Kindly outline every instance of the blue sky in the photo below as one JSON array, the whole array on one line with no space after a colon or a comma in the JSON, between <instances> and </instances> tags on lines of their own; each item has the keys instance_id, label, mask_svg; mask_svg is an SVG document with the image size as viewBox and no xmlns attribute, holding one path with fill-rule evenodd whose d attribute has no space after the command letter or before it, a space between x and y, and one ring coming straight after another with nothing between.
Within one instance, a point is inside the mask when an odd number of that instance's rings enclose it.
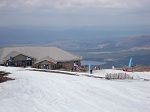
<instances>
[{"instance_id":1,"label":"blue sky","mask_svg":"<svg viewBox=\"0 0 150 112\"><path fill-rule=\"evenodd\" d=\"M127 36L124 34L131 35L144 35L150 34L150 0L0 0L0 38L3 38L4 42L8 38L19 38L20 35L16 33L20 31L20 29L24 30L28 30L41 31L45 30L46 31L53 30L80 29L89 28L89 30L97 30L101 32L106 32L106 35L109 36L114 34L114 36L116 35L118 30L118 35L124 37ZM39 35L39 33L35 35L30 32L27 36L31 37ZM44 33L47 39L49 35ZM109 33L113 31L115 33ZM21 37L24 38L26 37Z\"/></svg>"}]
</instances>

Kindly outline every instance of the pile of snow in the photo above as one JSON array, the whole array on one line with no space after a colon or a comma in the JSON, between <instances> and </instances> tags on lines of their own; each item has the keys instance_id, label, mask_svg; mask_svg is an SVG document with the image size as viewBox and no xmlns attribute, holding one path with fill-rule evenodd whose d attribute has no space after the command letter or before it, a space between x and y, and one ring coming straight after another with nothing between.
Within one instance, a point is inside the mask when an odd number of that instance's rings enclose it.
<instances>
[{"instance_id":1,"label":"pile of snow","mask_svg":"<svg viewBox=\"0 0 150 112\"><path fill-rule=\"evenodd\" d=\"M0 83L0 112L150 112L150 81L130 80L109 80L93 78L88 77L74 76L62 74L51 73L47 73L35 71L28 71L22 68L0 67L0 71L13 72L9 76L16 79L14 81L10 81L2 83ZM106 74L107 70L105 71L100 71ZM97 75L101 72L97 71Z\"/></svg>"}]
</instances>

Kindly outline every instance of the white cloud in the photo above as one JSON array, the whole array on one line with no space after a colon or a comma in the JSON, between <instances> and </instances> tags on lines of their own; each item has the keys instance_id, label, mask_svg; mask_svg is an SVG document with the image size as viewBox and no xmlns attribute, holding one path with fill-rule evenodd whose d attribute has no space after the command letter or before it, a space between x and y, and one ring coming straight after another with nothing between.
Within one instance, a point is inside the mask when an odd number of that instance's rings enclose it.
<instances>
[{"instance_id":1,"label":"white cloud","mask_svg":"<svg viewBox=\"0 0 150 112\"><path fill-rule=\"evenodd\" d=\"M150 0L0 0L0 26L19 25L40 25L38 26L54 25L52 26L59 25L65 26L73 25L71 26L78 25L80 26L85 25L89 26L96 25L132 25L150 25L150 14L149 16L150 9L149 11ZM11 17L11 22L10 20Z\"/></svg>"},{"instance_id":2,"label":"white cloud","mask_svg":"<svg viewBox=\"0 0 150 112\"><path fill-rule=\"evenodd\" d=\"M6 7L13 8L23 7L32 8L40 8L38 7L43 8L76 8L93 7L110 8L132 8L143 7L149 4L150 2L149 0L0 0L0 7L4 7L8 8Z\"/></svg>"}]
</instances>

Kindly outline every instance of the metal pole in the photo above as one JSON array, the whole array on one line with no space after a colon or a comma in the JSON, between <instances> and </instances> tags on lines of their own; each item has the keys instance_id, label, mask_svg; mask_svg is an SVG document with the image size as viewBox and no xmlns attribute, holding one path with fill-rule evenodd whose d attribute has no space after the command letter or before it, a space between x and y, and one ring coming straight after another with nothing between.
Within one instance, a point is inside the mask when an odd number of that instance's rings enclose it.
<instances>
[{"instance_id":1,"label":"metal pole","mask_svg":"<svg viewBox=\"0 0 150 112\"><path fill-rule=\"evenodd\" d=\"M91 67L90 63L89 66L89 72L90 74Z\"/></svg>"}]
</instances>

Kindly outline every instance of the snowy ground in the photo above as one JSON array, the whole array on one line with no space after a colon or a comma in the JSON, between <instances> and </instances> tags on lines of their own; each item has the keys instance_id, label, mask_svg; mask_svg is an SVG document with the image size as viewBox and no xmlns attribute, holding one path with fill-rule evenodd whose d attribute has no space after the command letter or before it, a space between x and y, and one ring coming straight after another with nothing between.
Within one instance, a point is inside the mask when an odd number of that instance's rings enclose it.
<instances>
[{"instance_id":1,"label":"snowy ground","mask_svg":"<svg viewBox=\"0 0 150 112\"><path fill-rule=\"evenodd\" d=\"M150 81L150 72L127 72L120 70L104 69L102 70L97 70L93 72L94 77L95 76L97 76L106 77L104 76L108 73L113 73L111 74L116 73L125 73L130 75L135 79L149 79Z\"/></svg>"},{"instance_id":2,"label":"snowy ground","mask_svg":"<svg viewBox=\"0 0 150 112\"><path fill-rule=\"evenodd\" d=\"M11 78L15 78L15 80L2 83L0 83L0 112L150 112L150 81L134 80L110 80L100 79L88 77L74 76L62 74L51 73L47 73L35 71L28 71L22 68L0 67L0 71L5 71L13 73L9 75ZM121 72L122 71L108 70L104 70L100 71L94 71L94 75L103 75L107 73ZM131 74L140 77L145 77L149 78L150 73L133 73Z\"/></svg>"}]
</instances>

